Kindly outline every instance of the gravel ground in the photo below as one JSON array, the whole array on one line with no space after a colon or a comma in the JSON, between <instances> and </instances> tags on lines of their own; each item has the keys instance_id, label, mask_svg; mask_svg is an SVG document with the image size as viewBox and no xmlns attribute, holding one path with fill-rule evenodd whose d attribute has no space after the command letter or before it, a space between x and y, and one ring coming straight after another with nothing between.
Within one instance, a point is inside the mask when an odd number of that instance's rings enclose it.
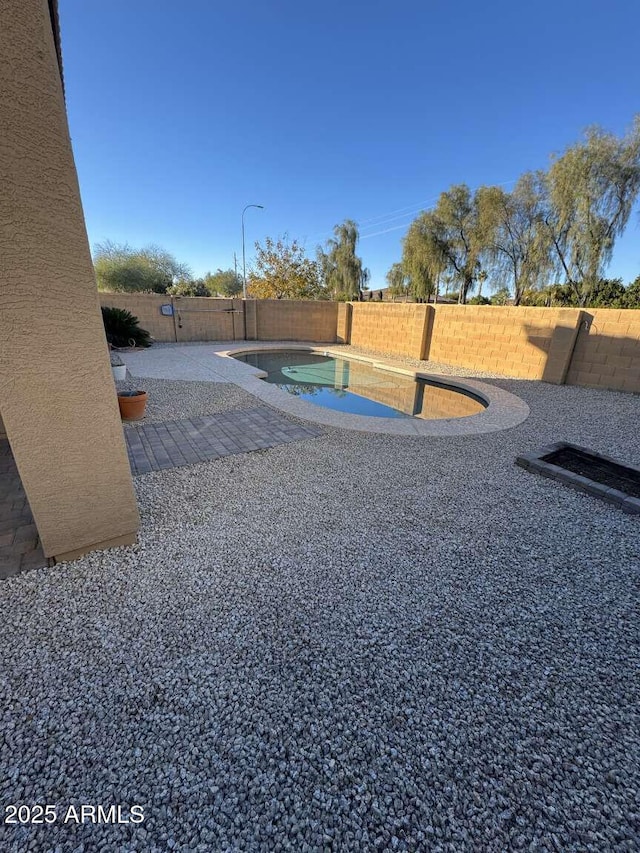
<instances>
[{"instance_id":1,"label":"gravel ground","mask_svg":"<svg viewBox=\"0 0 640 853\"><path fill-rule=\"evenodd\" d=\"M514 466L515 455L564 438L631 461L640 461L637 396L501 379L497 384L525 398L533 414L515 430L465 438L407 438L329 430L314 440L135 479L143 521L139 544L9 579L1 585L0 784L3 803L54 803L63 815L70 804L143 805L146 817L142 825L0 826L1 851L452 851L634 851L639 849L638 598L640 527L637 518ZM166 386L166 413L204 405L200 384L172 382ZM223 386L209 386L210 409L228 400L242 401Z\"/></svg>"},{"instance_id":2,"label":"gravel ground","mask_svg":"<svg viewBox=\"0 0 640 853\"><path fill-rule=\"evenodd\" d=\"M249 394L234 384L153 379L132 377L128 374L127 379L116 383L118 390L145 390L149 394L145 414L143 421L133 421L126 424L127 427L136 427L146 423L201 416L218 412L251 408L261 404L253 395Z\"/></svg>"}]
</instances>

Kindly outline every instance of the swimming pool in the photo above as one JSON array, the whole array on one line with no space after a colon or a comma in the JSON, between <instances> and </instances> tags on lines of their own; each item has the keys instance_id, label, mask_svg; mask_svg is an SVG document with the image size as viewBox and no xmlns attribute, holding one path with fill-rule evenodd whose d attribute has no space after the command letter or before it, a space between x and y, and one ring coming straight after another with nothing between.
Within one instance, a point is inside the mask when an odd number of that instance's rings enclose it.
<instances>
[{"instance_id":1,"label":"swimming pool","mask_svg":"<svg viewBox=\"0 0 640 853\"><path fill-rule=\"evenodd\" d=\"M364 362L329 355L298 350L262 350L235 354L233 358L251 365L268 374L263 380L277 386L290 394L322 407L347 413L386 418L419 418L425 420L460 418L477 414L487 407L486 401L464 389L431 380L420 379L376 367Z\"/></svg>"}]
</instances>

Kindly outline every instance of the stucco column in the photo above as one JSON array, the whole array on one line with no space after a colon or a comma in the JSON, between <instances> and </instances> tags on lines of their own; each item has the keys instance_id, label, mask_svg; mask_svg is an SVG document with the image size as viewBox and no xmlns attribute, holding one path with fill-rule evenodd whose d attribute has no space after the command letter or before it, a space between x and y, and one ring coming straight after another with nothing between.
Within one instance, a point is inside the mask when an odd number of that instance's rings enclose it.
<instances>
[{"instance_id":1,"label":"stucco column","mask_svg":"<svg viewBox=\"0 0 640 853\"><path fill-rule=\"evenodd\" d=\"M103 328L72 151L49 8L46 0L0 0L0 277L0 412L46 554L59 558L100 547L133 541L139 521Z\"/></svg>"}]
</instances>

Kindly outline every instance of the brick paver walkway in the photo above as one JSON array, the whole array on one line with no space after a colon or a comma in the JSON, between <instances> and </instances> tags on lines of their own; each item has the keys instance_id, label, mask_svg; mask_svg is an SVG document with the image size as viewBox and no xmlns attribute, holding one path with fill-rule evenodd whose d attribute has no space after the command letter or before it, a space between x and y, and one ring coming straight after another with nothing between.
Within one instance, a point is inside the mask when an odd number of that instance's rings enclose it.
<instances>
[{"instance_id":1,"label":"brick paver walkway","mask_svg":"<svg viewBox=\"0 0 640 853\"><path fill-rule=\"evenodd\" d=\"M132 471L134 475L193 464L235 454L273 447L285 443L318 436L321 430L300 426L286 419L274 410L261 406L249 409L219 413L215 415L156 423L147 423L124 429Z\"/></svg>"},{"instance_id":2,"label":"brick paver walkway","mask_svg":"<svg viewBox=\"0 0 640 853\"><path fill-rule=\"evenodd\" d=\"M42 550L33 518L13 457L8 440L0 438L0 579L4 579L21 571L47 565L48 561Z\"/></svg>"},{"instance_id":3,"label":"brick paver walkway","mask_svg":"<svg viewBox=\"0 0 640 853\"><path fill-rule=\"evenodd\" d=\"M285 443L314 437L320 434L320 430L295 424L269 408L261 406L250 409L220 413L209 416L156 423L146 423L125 428L125 435L131 468L134 475L189 465L230 455L272 447ZM44 566L51 562L44 556L26 496L7 440L0 440L0 580L28 569Z\"/></svg>"}]
</instances>

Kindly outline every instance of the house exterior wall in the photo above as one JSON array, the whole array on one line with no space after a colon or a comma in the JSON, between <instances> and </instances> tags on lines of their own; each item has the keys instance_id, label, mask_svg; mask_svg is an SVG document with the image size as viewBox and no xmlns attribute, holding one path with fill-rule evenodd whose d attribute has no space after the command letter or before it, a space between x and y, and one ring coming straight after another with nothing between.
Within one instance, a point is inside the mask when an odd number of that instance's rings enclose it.
<instances>
[{"instance_id":1,"label":"house exterior wall","mask_svg":"<svg viewBox=\"0 0 640 853\"><path fill-rule=\"evenodd\" d=\"M46 0L2 0L0 7L0 223L0 412L46 555L61 558L94 548L133 541L139 520L103 328L70 140L49 6Z\"/></svg>"}]
</instances>

